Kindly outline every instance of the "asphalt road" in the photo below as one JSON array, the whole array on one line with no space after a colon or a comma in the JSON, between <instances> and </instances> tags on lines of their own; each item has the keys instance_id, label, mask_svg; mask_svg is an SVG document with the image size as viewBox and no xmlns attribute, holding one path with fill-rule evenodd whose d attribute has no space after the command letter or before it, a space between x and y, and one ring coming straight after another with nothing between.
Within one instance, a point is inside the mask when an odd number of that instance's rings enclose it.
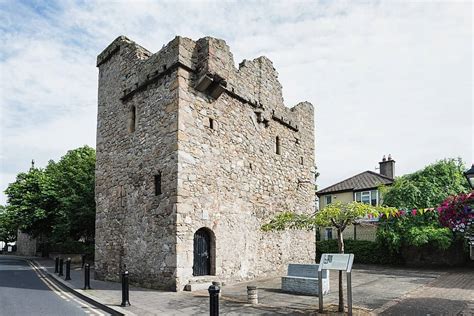
<instances>
[{"instance_id":1,"label":"asphalt road","mask_svg":"<svg viewBox=\"0 0 474 316\"><path fill-rule=\"evenodd\" d=\"M44 273L25 260L0 256L0 316L7 316L46 315L50 316L55 315L69 315L73 316L80 315L108 315L108 314L85 302L66 291L46 277Z\"/></svg>"}]
</instances>

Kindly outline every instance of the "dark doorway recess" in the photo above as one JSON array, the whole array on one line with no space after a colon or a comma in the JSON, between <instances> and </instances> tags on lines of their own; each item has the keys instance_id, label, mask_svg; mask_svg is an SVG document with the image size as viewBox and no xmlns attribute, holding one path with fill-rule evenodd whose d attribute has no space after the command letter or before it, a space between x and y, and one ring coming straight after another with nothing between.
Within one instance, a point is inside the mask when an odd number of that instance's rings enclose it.
<instances>
[{"instance_id":1,"label":"dark doorway recess","mask_svg":"<svg viewBox=\"0 0 474 316\"><path fill-rule=\"evenodd\" d=\"M205 228L199 228L194 235L194 256L193 275L196 276L210 275L213 274L211 268L211 260L214 253L213 248L212 232Z\"/></svg>"}]
</instances>

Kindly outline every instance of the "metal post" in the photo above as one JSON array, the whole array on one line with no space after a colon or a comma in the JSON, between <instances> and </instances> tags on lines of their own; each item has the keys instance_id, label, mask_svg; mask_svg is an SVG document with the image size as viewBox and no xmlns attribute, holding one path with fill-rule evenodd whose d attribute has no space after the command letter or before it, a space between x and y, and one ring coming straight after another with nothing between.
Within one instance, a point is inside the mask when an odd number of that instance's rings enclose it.
<instances>
[{"instance_id":1,"label":"metal post","mask_svg":"<svg viewBox=\"0 0 474 316\"><path fill-rule=\"evenodd\" d=\"M126 269L122 274L122 299L121 306L124 307L129 306L131 305L129 301L129 273Z\"/></svg>"},{"instance_id":2,"label":"metal post","mask_svg":"<svg viewBox=\"0 0 474 316\"><path fill-rule=\"evenodd\" d=\"M209 294L210 298L210 316L218 316L219 314L219 294L220 290L219 286L215 285L211 285L208 289Z\"/></svg>"},{"instance_id":3,"label":"metal post","mask_svg":"<svg viewBox=\"0 0 474 316\"><path fill-rule=\"evenodd\" d=\"M66 261L66 273L65 280L71 280L70 274L71 264L71 258L68 258Z\"/></svg>"},{"instance_id":4,"label":"metal post","mask_svg":"<svg viewBox=\"0 0 474 316\"><path fill-rule=\"evenodd\" d=\"M319 313L323 313L323 276L323 271L321 270L319 271L318 272L318 276L319 294Z\"/></svg>"},{"instance_id":5,"label":"metal post","mask_svg":"<svg viewBox=\"0 0 474 316\"><path fill-rule=\"evenodd\" d=\"M89 289L91 289L90 284L90 266L89 264L85 264L84 275L84 290Z\"/></svg>"},{"instance_id":6,"label":"metal post","mask_svg":"<svg viewBox=\"0 0 474 316\"><path fill-rule=\"evenodd\" d=\"M352 316L352 296L351 277L351 272L346 272L347 286L347 292L348 310L348 315L351 316Z\"/></svg>"},{"instance_id":7,"label":"metal post","mask_svg":"<svg viewBox=\"0 0 474 316\"><path fill-rule=\"evenodd\" d=\"M84 268L85 264L85 263L86 259L85 261L86 256L87 255L83 254L81 256L81 268Z\"/></svg>"},{"instance_id":8,"label":"metal post","mask_svg":"<svg viewBox=\"0 0 474 316\"><path fill-rule=\"evenodd\" d=\"M258 293L257 286L247 286L248 303L253 304L253 305L258 304Z\"/></svg>"},{"instance_id":9,"label":"metal post","mask_svg":"<svg viewBox=\"0 0 474 316\"><path fill-rule=\"evenodd\" d=\"M56 257L55 260L55 268L54 273L58 273L59 271L59 257Z\"/></svg>"},{"instance_id":10,"label":"metal post","mask_svg":"<svg viewBox=\"0 0 474 316\"><path fill-rule=\"evenodd\" d=\"M63 265L64 263L62 257L59 261L59 272L58 276L63 276Z\"/></svg>"},{"instance_id":11,"label":"metal post","mask_svg":"<svg viewBox=\"0 0 474 316\"><path fill-rule=\"evenodd\" d=\"M219 298L221 298L222 295L221 282L217 281L212 281L212 285L218 286L220 290L219 294Z\"/></svg>"}]
</instances>

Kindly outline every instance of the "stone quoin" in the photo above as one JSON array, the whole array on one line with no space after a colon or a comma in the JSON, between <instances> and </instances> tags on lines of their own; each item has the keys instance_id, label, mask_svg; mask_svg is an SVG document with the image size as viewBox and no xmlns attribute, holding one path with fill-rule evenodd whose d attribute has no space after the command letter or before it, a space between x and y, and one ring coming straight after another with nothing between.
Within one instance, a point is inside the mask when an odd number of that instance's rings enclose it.
<instances>
[{"instance_id":1,"label":"stone quoin","mask_svg":"<svg viewBox=\"0 0 474 316\"><path fill-rule=\"evenodd\" d=\"M310 213L314 211L314 108L309 102L302 102L291 108L284 107L281 85L271 61L265 57L242 61L236 69L230 49L223 40L207 37L195 41L178 36L154 54L121 35L96 58L99 74L97 137L95 272L98 279L119 281L120 272L126 265L131 283L152 288L181 291L188 283L208 274L210 279L230 282L284 274L288 263L313 263L315 256L314 231L286 231L265 233L259 228L278 212L287 211Z\"/></svg>"}]
</instances>

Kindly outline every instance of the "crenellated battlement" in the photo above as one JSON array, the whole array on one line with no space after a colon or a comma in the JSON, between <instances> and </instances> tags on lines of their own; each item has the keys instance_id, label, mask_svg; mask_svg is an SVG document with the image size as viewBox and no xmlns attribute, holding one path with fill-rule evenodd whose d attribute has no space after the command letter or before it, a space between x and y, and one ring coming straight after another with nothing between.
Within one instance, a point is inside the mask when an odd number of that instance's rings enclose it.
<instances>
[{"instance_id":1,"label":"crenellated battlement","mask_svg":"<svg viewBox=\"0 0 474 316\"><path fill-rule=\"evenodd\" d=\"M282 87L278 79L278 75L271 60L264 56L259 57L252 60L243 60L236 69L232 53L224 40L209 37L205 37L195 41L188 38L177 36L154 55L147 50L124 36L120 36L109 45L97 58L97 65L100 69L114 54L121 54L129 61L122 70L123 74L121 82L123 93L121 100L125 103L137 93L146 90L148 86L171 74L179 68L190 73L190 85L195 89L206 94L213 99L217 99L223 92L254 108L260 122L267 124L271 119L293 130L298 131L298 117L291 108L285 107L282 92Z\"/></svg>"}]
</instances>

